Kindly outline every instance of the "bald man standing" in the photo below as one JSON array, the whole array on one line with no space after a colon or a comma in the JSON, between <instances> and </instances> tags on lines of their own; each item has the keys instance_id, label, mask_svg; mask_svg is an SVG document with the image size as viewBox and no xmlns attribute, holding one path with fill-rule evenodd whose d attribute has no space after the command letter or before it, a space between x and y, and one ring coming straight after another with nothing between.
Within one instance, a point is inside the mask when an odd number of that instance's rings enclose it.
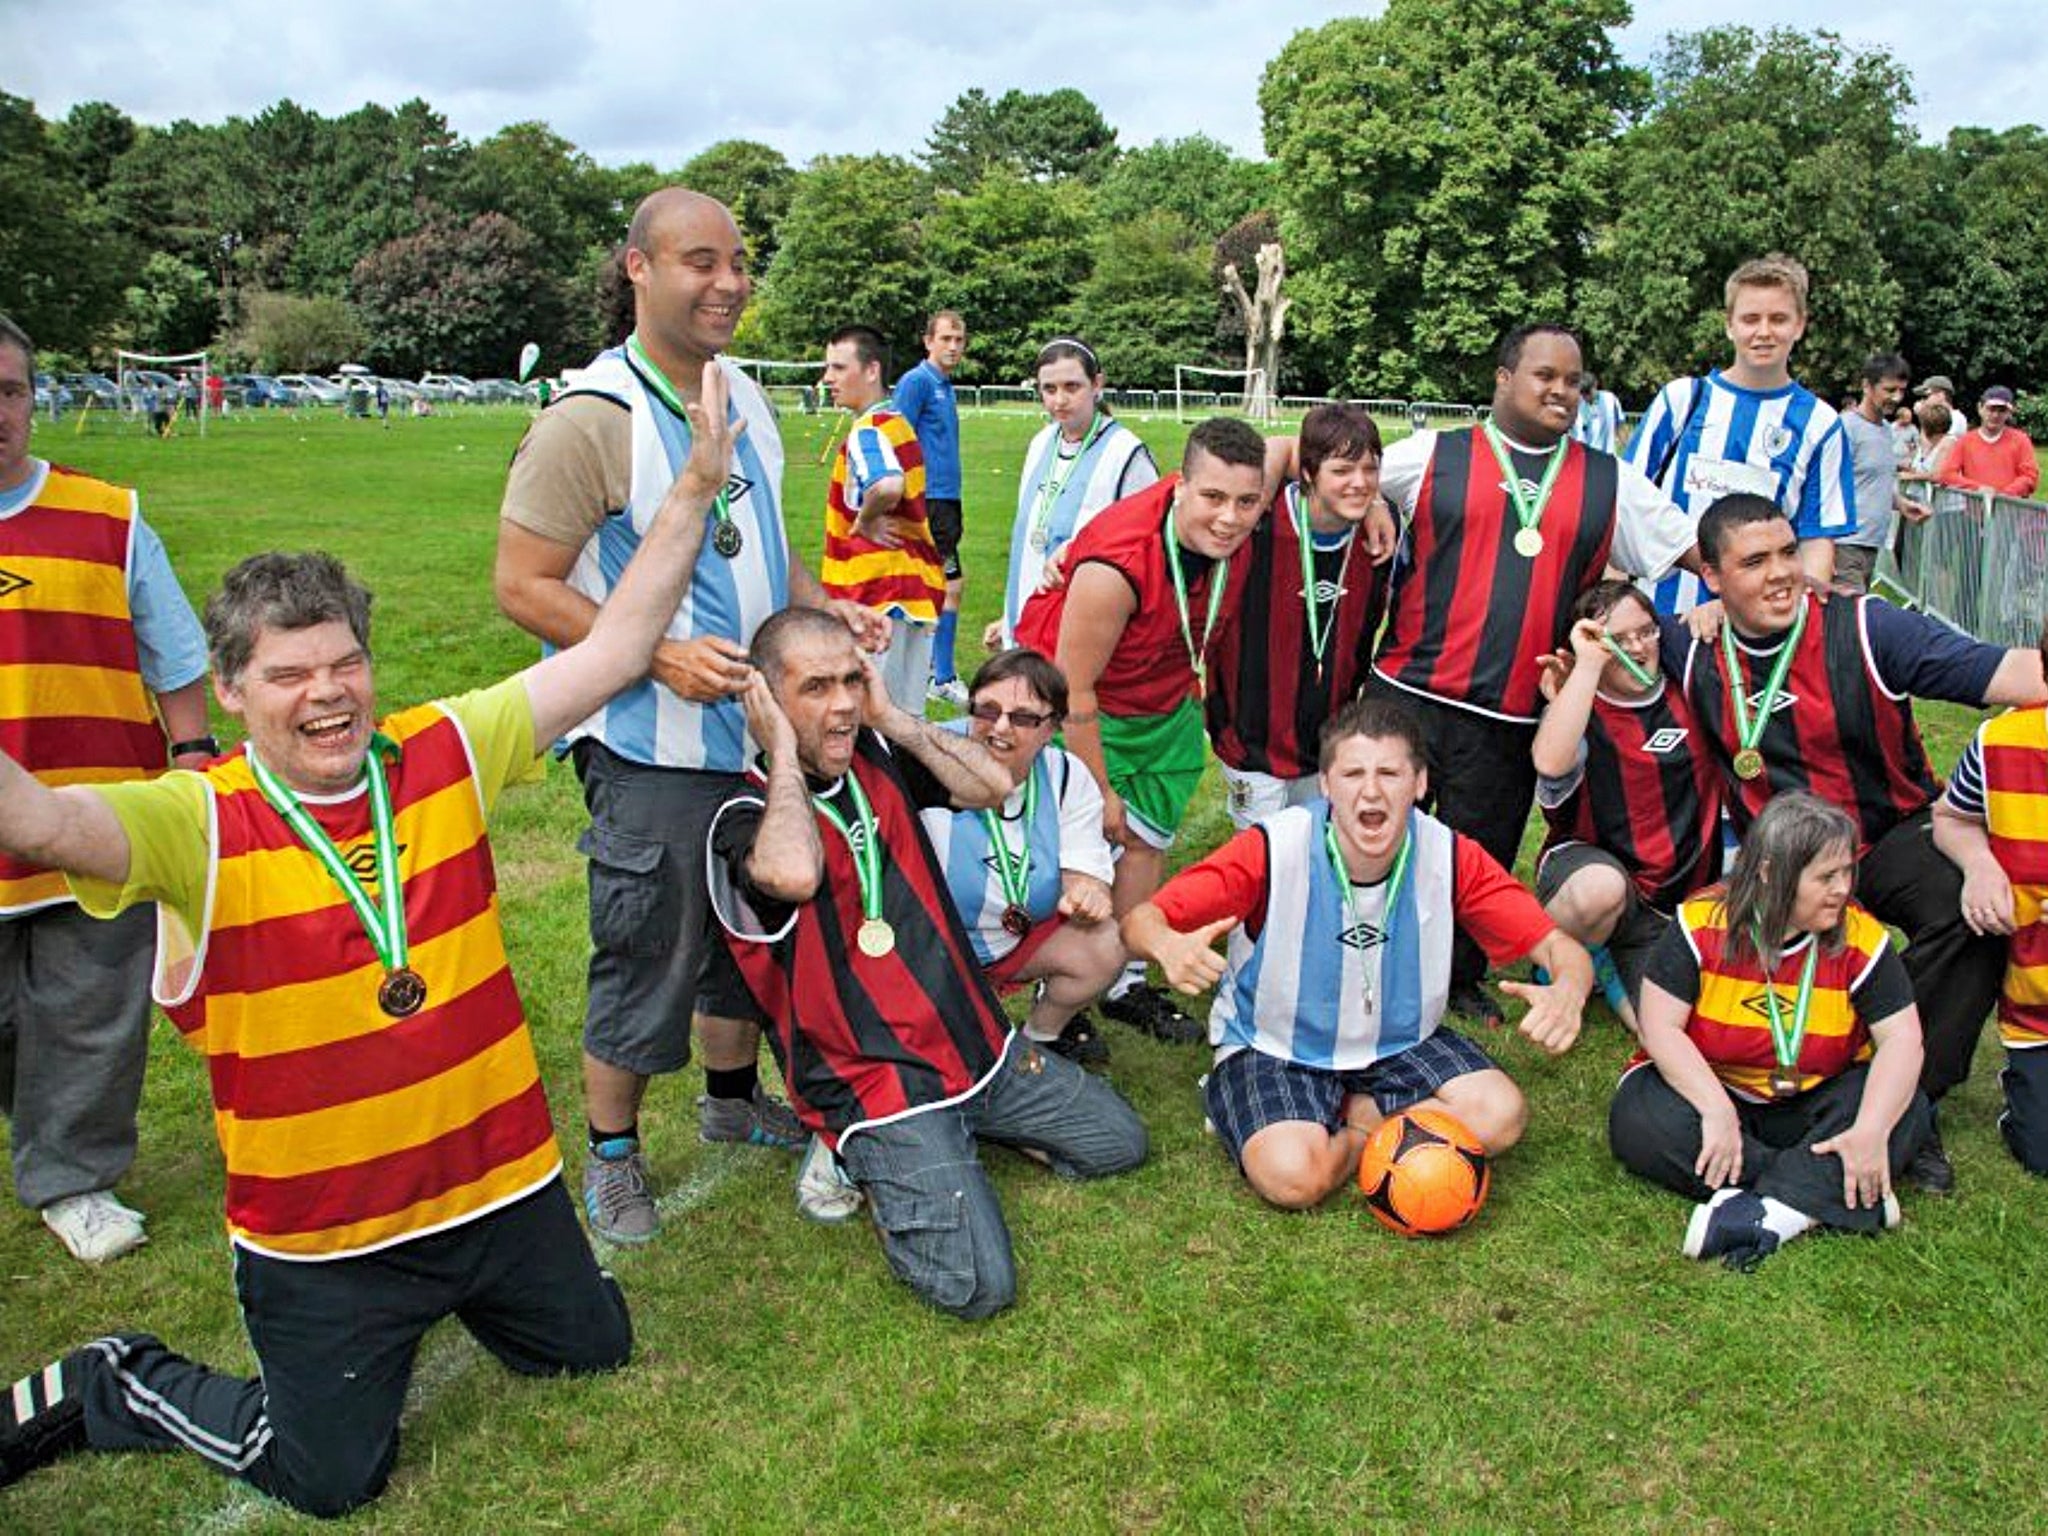
<instances>
[{"instance_id":1,"label":"bald man standing","mask_svg":"<svg viewBox=\"0 0 2048 1536\"><path fill-rule=\"evenodd\" d=\"M805 1139L788 1107L758 1084L759 1031L729 969L713 966L703 858L711 814L737 788L749 754L744 710L748 642L767 616L793 603L840 611L864 645L887 643L887 620L855 605L832 603L789 547L780 507L783 454L772 411L754 382L725 362L731 420L740 426L727 490L713 509L703 552L644 680L565 734L592 820L578 848L588 857L591 938L583 1070L589 1142L582 1197L593 1234L618 1244L649 1241L659 1224L637 1122L649 1078L687 1063L694 1014L708 1085L699 1107L703 1139L795 1149ZM601 353L535 422L514 458L502 506L495 579L500 607L552 649L579 642L671 489L691 447L686 408L696 403L703 367L726 349L751 291L743 240L727 208L681 186L657 190L638 206L627 234L622 263L634 295L634 329L622 345Z\"/></svg>"}]
</instances>

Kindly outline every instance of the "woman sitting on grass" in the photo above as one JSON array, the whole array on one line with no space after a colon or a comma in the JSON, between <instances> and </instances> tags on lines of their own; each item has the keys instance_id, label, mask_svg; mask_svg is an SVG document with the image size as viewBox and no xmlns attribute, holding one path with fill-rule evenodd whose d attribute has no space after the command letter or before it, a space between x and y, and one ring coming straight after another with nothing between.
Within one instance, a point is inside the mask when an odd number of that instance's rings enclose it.
<instances>
[{"instance_id":1,"label":"woman sitting on grass","mask_svg":"<svg viewBox=\"0 0 2048 1536\"><path fill-rule=\"evenodd\" d=\"M1642 1048L1623 1076L1610 1110L1610 1145L1629 1170L1699 1202L1687 1225L1682 1252L1746 1270L1815 1226L1869 1232L1898 1224L1893 1185L1929 1128L1930 1108L1916 1086L1922 1062L1921 1028L1909 980L1882 924L1853 901L1857 827L1843 811L1807 793L1775 796L1751 827L1727 884L1688 899L1649 962L1639 1003Z\"/></svg>"}]
</instances>

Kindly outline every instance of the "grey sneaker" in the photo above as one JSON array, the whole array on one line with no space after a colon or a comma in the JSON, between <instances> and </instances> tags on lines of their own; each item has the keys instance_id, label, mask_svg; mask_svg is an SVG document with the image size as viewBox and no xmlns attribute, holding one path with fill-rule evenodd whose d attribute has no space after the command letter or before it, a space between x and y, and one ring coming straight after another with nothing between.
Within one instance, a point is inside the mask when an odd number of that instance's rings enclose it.
<instances>
[{"instance_id":1,"label":"grey sneaker","mask_svg":"<svg viewBox=\"0 0 2048 1536\"><path fill-rule=\"evenodd\" d=\"M928 702L942 703L964 710L969 702L969 693L966 683L957 676L943 681L933 678L928 682L927 697Z\"/></svg>"},{"instance_id":2,"label":"grey sneaker","mask_svg":"<svg viewBox=\"0 0 2048 1536\"><path fill-rule=\"evenodd\" d=\"M800 1163L796 1183L796 1203L800 1214L812 1221L828 1224L843 1223L858 1214L865 1202L862 1192L846 1175L836 1156L820 1138L813 1136Z\"/></svg>"},{"instance_id":3,"label":"grey sneaker","mask_svg":"<svg viewBox=\"0 0 2048 1536\"><path fill-rule=\"evenodd\" d=\"M604 1141L589 1152L584 1170L583 1203L592 1235L615 1244L637 1244L649 1242L657 1232L658 1216L647 1177L645 1161L637 1140L623 1137Z\"/></svg>"},{"instance_id":4,"label":"grey sneaker","mask_svg":"<svg viewBox=\"0 0 2048 1536\"><path fill-rule=\"evenodd\" d=\"M756 1084L751 1100L717 1099L705 1095L697 1097L700 1139L708 1143L735 1143L795 1150L803 1145L807 1135L788 1105Z\"/></svg>"},{"instance_id":5,"label":"grey sneaker","mask_svg":"<svg viewBox=\"0 0 2048 1536\"><path fill-rule=\"evenodd\" d=\"M43 1223L56 1234L73 1256L88 1264L101 1264L124 1255L147 1241L143 1215L119 1201L110 1191L103 1190L62 1198L41 1209Z\"/></svg>"}]
</instances>

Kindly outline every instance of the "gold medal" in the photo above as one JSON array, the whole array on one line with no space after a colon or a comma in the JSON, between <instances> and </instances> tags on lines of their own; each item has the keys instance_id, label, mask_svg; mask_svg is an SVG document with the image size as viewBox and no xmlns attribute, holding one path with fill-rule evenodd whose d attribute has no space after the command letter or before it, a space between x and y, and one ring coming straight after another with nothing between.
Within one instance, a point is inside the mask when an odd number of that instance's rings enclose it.
<instances>
[{"instance_id":1,"label":"gold medal","mask_svg":"<svg viewBox=\"0 0 2048 1536\"><path fill-rule=\"evenodd\" d=\"M395 1018L409 1017L419 1011L426 999L427 987L422 977L408 966L390 971L379 985L377 996L378 1006L389 1016Z\"/></svg>"},{"instance_id":2,"label":"gold medal","mask_svg":"<svg viewBox=\"0 0 2048 1536\"><path fill-rule=\"evenodd\" d=\"M1540 529L1532 526L1522 528L1514 535L1513 544L1514 551L1523 558L1532 560L1542 554L1545 544L1544 537Z\"/></svg>"},{"instance_id":3,"label":"gold medal","mask_svg":"<svg viewBox=\"0 0 2048 1536\"><path fill-rule=\"evenodd\" d=\"M713 549L721 556L730 559L737 557L744 547L744 536L736 523L729 516L718 520L712 536Z\"/></svg>"},{"instance_id":4,"label":"gold medal","mask_svg":"<svg viewBox=\"0 0 2048 1536\"><path fill-rule=\"evenodd\" d=\"M1736 752L1733 759L1734 772L1743 780L1755 780L1764 773L1764 757L1758 749L1752 747L1742 749Z\"/></svg>"},{"instance_id":5,"label":"gold medal","mask_svg":"<svg viewBox=\"0 0 2048 1536\"><path fill-rule=\"evenodd\" d=\"M881 958L891 953L895 946L894 931L888 922L880 918L870 918L862 922L857 932L857 944L862 953L871 958Z\"/></svg>"},{"instance_id":6,"label":"gold medal","mask_svg":"<svg viewBox=\"0 0 2048 1536\"><path fill-rule=\"evenodd\" d=\"M1770 1073L1769 1084L1773 1097L1782 1099L1795 1096L1801 1092L1802 1082L1800 1075L1795 1068L1781 1064Z\"/></svg>"}]
</instances>

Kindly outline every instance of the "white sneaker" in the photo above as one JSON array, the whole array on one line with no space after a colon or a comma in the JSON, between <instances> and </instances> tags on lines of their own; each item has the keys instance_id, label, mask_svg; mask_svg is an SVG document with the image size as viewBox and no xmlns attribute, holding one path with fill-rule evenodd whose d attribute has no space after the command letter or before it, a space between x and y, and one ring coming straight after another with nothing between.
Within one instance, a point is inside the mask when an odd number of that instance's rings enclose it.
<instances>
[{"instance_id":1,"label":"white sneaker","mask_svg":"<svg viewBox=\"0 0 2048 1536\"><path fill-rule=\"evenodd\" d=\"M109 1190L62 1198L43 1208L41 1214L45 1225L58 1236L73 1257L91 1264L102 1264L130 1252L147 1241L143 1216L117 1199Z\"/></svg>"},{"instance_id":2,"label":"white sneaker","mask_svg":"<svg viewBox=\"0 0 2048 1536\"><path fill-rule=\"evenodd\" d=\"M800 1162L796 1183L796 1203L800 1214L809 1220L827 1224L843 1223L858 1214L865 1202L862 1192L845 1174L834 1154L819 1137L813 1135Z\"/></svg>"},{"instance_id":3,"label":"white sneaker","mask_svg":"<svg viewBox=\"0 0 2048 1536\"><path fill-rule=\"evenodd\" d=\"M957 676L942 682L934 678L928 680L927 701L947 704L964 710L969 702L969 693L966 683Z\"/></svg>"}]
</instances>

